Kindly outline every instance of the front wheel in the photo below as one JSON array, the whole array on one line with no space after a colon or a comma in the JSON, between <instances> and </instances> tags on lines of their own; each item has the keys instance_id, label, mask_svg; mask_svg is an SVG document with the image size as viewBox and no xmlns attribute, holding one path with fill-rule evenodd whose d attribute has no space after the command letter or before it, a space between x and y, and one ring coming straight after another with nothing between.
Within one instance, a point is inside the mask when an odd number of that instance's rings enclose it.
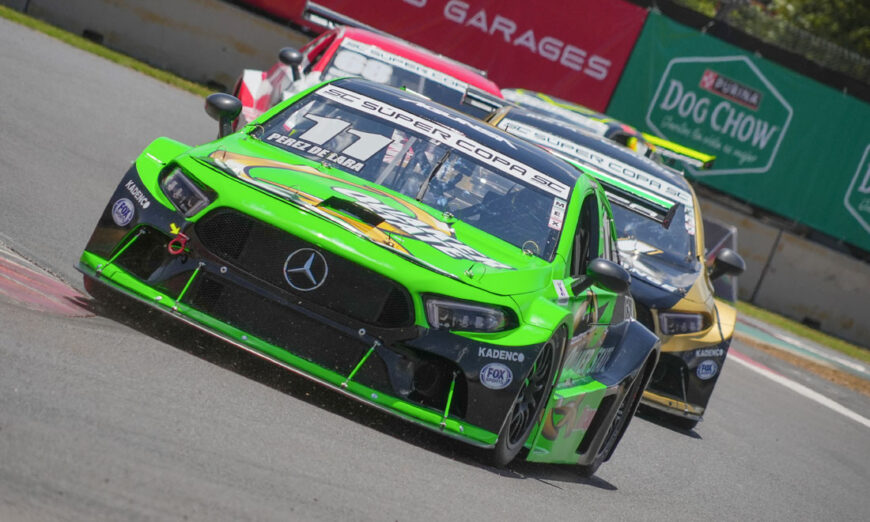
<instances>
[{"instance_id":1,"label":"front wheel","mask_svg":"<svg viewBox=\"0 0 870 522\"><path fill-rule=\"evenodd\" d=\"M629 389L625 394L614 416L602 446L590 464L578 466L580 474L585 477L590 477L595 473L602 463L608 460L625 431L638 406L643 390L642 383L644 382L643 373L639 373L631 384Z\"/></svg>"},{"instance_id":2,"label":"front wheel","mask_svg":"<svg viewBox=\"0 0 870 522\"><path fill-rule=\"evenodd\" d=\"M498 467L504 467L514 459L523 447L533 427L538 420L548 400L560 361L565 339L564 329L559 329L543 347L522 386L499 433L498 439L491 456L492 463Z\"/></svg>"}]
</instances>

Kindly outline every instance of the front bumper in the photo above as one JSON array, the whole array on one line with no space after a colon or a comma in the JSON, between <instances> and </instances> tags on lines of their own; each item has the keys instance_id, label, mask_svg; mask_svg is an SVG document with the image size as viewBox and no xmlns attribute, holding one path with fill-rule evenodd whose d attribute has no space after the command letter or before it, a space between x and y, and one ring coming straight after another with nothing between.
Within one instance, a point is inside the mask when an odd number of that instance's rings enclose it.
<instances>
[{"instance_id":1,"label":"front bumper","mask_svg":"<svg viewBox=\"0 0 870 522\"><path fill-rule=\"evenodd\" d=\"M724 364L731 341L730 338L713 346L678 352L662 352L658 363L648 386L642 397L642 403L660 411L694 420L700 420L703 416Z\"/></svg>"}]
</instances>

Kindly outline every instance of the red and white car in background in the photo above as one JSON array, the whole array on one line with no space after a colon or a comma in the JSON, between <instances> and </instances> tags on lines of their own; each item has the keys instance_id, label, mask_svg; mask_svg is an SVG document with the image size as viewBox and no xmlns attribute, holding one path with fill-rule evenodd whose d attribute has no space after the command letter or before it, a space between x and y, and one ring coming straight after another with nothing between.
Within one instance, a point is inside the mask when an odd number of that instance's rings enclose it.
<instances>
[{"instance_id":1,"label":"red and white car in background","mask_svg":"<svg viewBox=\"0 0 870 522\"><path fill-rule=\"evenodd\" d=\"M382 34L359 28L343 26L326 31L297 51L292 48L281 49L278 62L267 71L245 70L236 85L235 93L244 106L236 126L242 126L283 100L320 82L339 77L354 76L412 91L434 101L479 118L485 117L490 110L484 105L475 104L468 93L483 91L483 96L503 97L498 86L479 72L465 65L410 43Z\"/></svg>"}]
</instances>

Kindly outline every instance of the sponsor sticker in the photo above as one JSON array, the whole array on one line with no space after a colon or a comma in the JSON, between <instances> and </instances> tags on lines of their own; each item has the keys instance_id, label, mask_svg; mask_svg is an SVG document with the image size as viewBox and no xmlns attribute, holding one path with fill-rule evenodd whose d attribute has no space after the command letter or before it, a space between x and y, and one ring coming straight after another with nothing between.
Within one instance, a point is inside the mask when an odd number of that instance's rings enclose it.
<instances>
[{"instance_id":1,"label":"sponsor sticker","mask_svg":"<svg viewBox=\"0 0 870 522\"><path fill-rule=\"evenodd\" d=\"M524 361L524 354L519 352L491 348L479 347L478 353L478 357L483 357L487 358L520 362L520 363Z\"/></svg>"},{"instance_id":2,"label":"sponsor sticker","mask_svg":"<svg viewBox=\"0 0 870 522\"><path fill-rule=\"evenodd\" d=\"M128 180L125 187L132 196L136 201L143 209L147 209L150 205L150 201L142 189L139 188L132 180Z\"/></svg>"},{"instance_id":3,"label":"sponsor sticker","mask_svg":"<svg viewBox=\"0 0 870 522\"><path fill-rule=\"evenodd\" d=\"M561 302L566 301L570 298L565 284L563 280L557 280L559 279L553 281L554 286L559 300Z\"/></svg>"},{"instance_id":4,"label":"sponsor sticker","mask_svg":"<svg viewBox=\"0 0 870 522\"><path fill-rule=\"evenodd\" d=\"M438 230L426 223L397 209L374 197L361 192L335 186L333 190L354 200L362 206L380 216L389 224L416 239L424 242L443 253L456 259L463 259L478 262L494 268L507 269L511 267L490 258L446 233Z\"/></svg>"},{"instance_id":5,"label":"sponsor sticker","mask_svg":"<svg viewBox=\"0 0 870 522\"><path fill-rule=\"evenodd\" d=\"M697 368L696 373L699 379L703 380L707 380L715 376L718 372L718 364L713 360L705 360L700 363Z\"/></svg>"},{"instance_id":6,"label":"sponsor sticker","mask_svg":"<svg viewBox=\"0 0 870 522\"><path fill-rule=\"evenodd\" d=\"M724 349L720 348L708 348L704 349L700 349L695 352L696 357L720 357L724 355Z\"/></svg>"},{"instance_id":7,"label":"sponsor sticker","mask_svg":"<svg viewBox=\"0 0 870 522\"><path fill-rule=\"evenodd\" d=\"M505 365L501 363L489 363L480 370L480 380L482 385L487 388L494 390L500 390L509 386L513 379L512 371Z\"/></svg>"},{"instance_id":8,"label":"sponsor sticker","mask_svg":"<svg viewBox=\"0 0 870 522\"><path fill-rule=\"evenodd\" d=\"M135 208L132 201L127 198L123 198L116 201L112 207L112 211L111 212L113 220L118 227L125 227L132 221L135 215Z\"/></svg>"},{"instance_id":9,"label":"sponsor sticker","mask_svg":"<svg viewBox=\"0 0 870 522\"><path fill-rule=\"evenodd\" d=\"M549 228L559 231L561 231L563 225L567 204L566 200L559 198L555 198L551 211L548 224Z\"/></svg>"}]
</instances>

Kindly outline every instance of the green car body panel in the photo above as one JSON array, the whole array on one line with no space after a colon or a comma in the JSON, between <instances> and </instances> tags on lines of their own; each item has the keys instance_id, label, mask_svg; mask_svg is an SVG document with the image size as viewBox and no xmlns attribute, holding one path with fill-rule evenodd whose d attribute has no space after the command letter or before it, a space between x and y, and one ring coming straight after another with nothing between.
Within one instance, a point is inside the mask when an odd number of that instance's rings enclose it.
<instances>
[{"instance_id":1,"label":"green car body panel","mask_svg":"<svg viewBox=\"0 0 870 522\"><path fill-rule=\"evenodd\" d=\"M338 80L313 88L277 106L236 133L194 148L167 138L156 139L140 154L112 197L78 264L90 288L106 286L288 369L377 408L480 447L495 447L526 377L543 346L560 330L568 341L558 348L558 368L550 378L551 392L539 410L525 444L531 461L576 464L594 460L598 448L590 445L588 454L577 453L589 431L598 428L602 439L612 412L598 409L605 397L623 397L632 382L646 378L659 353L655 337L633 319L630 297L587 283L574 296L571 257L584 201L594 201L594 222L611 223L610 209L599 186L579 170L572 174L566 200L546 195L566 207L550 253L542 256L537 242L521 247L484 231L444 210L354 173L361 163L331 152L322 162L275 145L299 134L261 134L274 117L328 84L394 104L411 95L360 80ZM313 252L301 269L290 261L299 251L303 257L316 250L335 277L360 276L357 295L372 295L372 302L384 302L379 315L358 301L311 297L295 286L290 271L312 270ZM489 319L492 309L504 324L489 331L432 326L432 316L458 303ZM599 254L613 248L613 228L602 228L593 247ZM288 326L312 333L287 339L277 317L289 313ZM233 251L240 225L252 240ZM438 106L442 125L461 116ZM174 195L168 177L181 177L185 188ZM482 125L462 116L459 128ZM281 250L291 236L297 251ZM486 368L496 377L483 383ZM260 255L272 263L264 272ZM521 151L537 157L533 148Z\"/></svg>"}]
</instances>

